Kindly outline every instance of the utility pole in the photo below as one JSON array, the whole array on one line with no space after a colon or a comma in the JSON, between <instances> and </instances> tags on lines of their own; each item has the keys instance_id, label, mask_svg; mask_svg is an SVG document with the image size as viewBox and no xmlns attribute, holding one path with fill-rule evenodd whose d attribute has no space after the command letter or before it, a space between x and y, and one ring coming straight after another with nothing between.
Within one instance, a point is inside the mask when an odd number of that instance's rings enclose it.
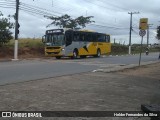
<instances>
[{"instance_id":1,"label":"utility pole","mask_svg":"<svg viewBox=\"0 0 160 120\"><path fill-rule=\"evenodd\" d=\"M19 29L18 31L19 25L18 21L19 15L19 0L16 0L16 7L15 20L15 40L14 53L14 59L12 60L18 60L18 39Z\"/></svg>"},{"instance_id":2,"label":"utility pole","mask_svg":"<svg viewBox=\"0 0 160 120\"><path fill-rule=\"evenodd\" d=\"M131 15L130 20L130 26L129 39L129 52L127 53L131 54L131 38L132 26L132 15L135 14L139 14L139 12L130 12L130 14L128 11L128 15L129 14Z\"/></svg>"},{"instance_id":3,"label":"utility pole","mask_svg":"<svg viewBox=\"0 0 160 120\"><path fill-rule=\"evenodd\" d=\"M149 28L154 24L148 24L147 27L147 47L149 47Z\"/></svg>"}]
</instances>

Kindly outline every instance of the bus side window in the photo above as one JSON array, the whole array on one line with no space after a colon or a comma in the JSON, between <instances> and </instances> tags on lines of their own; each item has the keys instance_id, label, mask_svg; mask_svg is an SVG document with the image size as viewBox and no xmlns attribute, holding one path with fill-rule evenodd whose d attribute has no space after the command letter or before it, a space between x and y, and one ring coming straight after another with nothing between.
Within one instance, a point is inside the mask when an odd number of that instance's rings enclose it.
<instances>
[{"instance_id":1,"label":"bus side window","mask_svg":"<svg viewBox=\"0 0 160 120\"><path fill-rule=\"evenodd\" d=\"M92 41L93 41L92 35L93 34L89 33L87 35L87 41L91 42Z\"/></svg>"},{"instance_id":2,"label":"bus side window","mask_svg":"<svg viewBox=\"0 0 160 120\"><path fill-rule=\"evenodd\" d=\"M92 35L92 42L97 42L97 35L98 34L94 33Z\"/></svg>"},{"instance_id":3,"label":"bus side window","mask_svg":"<svg viewBox=\"0 0 160 120\"><path fill-rule=\"evenodd\" d=\"M66 39L66 46L68 46L72 44L72 42L73 36L72 38L73 34L72 36L72 31L68 31L68 33L67 31L65 35Z\"/></svg>"},{"instance_id":4,"label":"bus side window","mask_svg":"<svg viewBox=\"0 0 160 120\"><path fill-rule=\"evenodd\" d=\"M108 42L109 44L110 40L110 36L108 35L106 35L106 42Z\"/></svg>"},{"instance_id":5,"label":"bus side window","mask_svg":"<svg viewBox=\"0 0 160 120\"><path fill-rule=\"evenodd\" d=\"M83 33L79 34L80 41L85 41L85 35L86 34Z\"/></svg>"},{"instance_id":6,"label":"bus side window","mask_svg":"<svg viewBox=\"0 0 160 120\"><path fill-rule=\"evenodd\" d=\"M98 34L98 42L105 42L106 41L105 37L106 36L102 34Z\"/></svg>"},{"instance_id":7,"label":"bus side window","mask_svg":"<svg viewBox=\"0 0 160 120\"><path fill-rule=\"evenodd\" d=\"M99 42L101 42L101 35L99 33L97 36L98 39L96 40Z\"/></svg>"},{"instance_id":8,"label":"bus side window","mask_svg":"<svg viewBox=\"0 0 160 120\"><path fill-rule=\"evenodd\" d=\"M88 33L86 33L85 38L85 43L87 40L88 42L90 38L88 37L90 37Z\"/></svg>"},{"instance_id":9,"label":"bus side window","mask_svg":"<svg viewBox=\"0 0 160 120\"><path fill-rule=\"evenodd\" d=\"M104 35L102 35L102 42L106 42L106 36Z\"/></svg>"},{"instance_id":10,"label":"bus side window","mask_svg":"<svg viewBox=\"0 0 160 120\"><path fill-rule=\"evenodd\" d=\"M73 35L73 41L79 41L80 40L79 35L79 33L78 32L74 32Z\"/></svg>"}]
</instances>

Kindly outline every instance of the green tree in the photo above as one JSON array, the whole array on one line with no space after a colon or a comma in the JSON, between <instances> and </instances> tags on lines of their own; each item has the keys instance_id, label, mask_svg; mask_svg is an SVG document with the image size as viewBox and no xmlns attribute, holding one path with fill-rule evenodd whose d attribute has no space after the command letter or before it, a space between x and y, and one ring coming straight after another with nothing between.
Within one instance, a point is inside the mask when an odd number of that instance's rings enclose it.
<instances>
[{"instance_id":1,"label":"green tree","mask_svg":"<svg viewBox=\"0 0 160 120\"><path fill-rule=\"evenodd\" d=\"M156 36L159 41L160 39L160 26L158 26L157 29L157 36Z\"/></svg>"},{"instance_id":2,"label":"green tree","mask_svg":"<svg viewBox=\"0 0 160 120\"><path fill-rule=\"evenodd\" d=\"M4 44L8 42L9 42L9 39L10 41L13 37L12 36L12 32L10 31L14 26L14 24L10 22L10 16L8 16L8 18L3 17L3 15L1 11L0 13L0 45Z\"/></svg>"},{"instance_id":3,"label":"green tree","mask_svg":"<svg viewBox=\"0 0 160 120\"><path fill-rule=\"evenodd\" d=\"M64 15L63 15L59 17L47 16L43 16L46 17L48 19L52 20L52 23L47 26L48 27L52 25L59 26L61 28L74 28L72 29L76 28L81 27L83 28L87 26L85 25L88 24L96 21L93 21L90 19L94 17L92 16L85 17L81 16L74 19L70 17L72 16L70 16L66 14Z\"/></svg>"}]
</instances>

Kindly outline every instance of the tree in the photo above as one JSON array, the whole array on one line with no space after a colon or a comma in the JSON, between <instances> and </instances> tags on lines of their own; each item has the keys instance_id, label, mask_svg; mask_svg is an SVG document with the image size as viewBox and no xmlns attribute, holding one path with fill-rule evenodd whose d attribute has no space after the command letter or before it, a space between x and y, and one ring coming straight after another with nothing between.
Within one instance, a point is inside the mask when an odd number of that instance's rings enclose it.
<instances>
[{"instance_id":1,"label":"tree","mask_svg":"<svg viewBox=\"0 0 160 120\"><path fill-rule=\"evenodd\" d=\"M94 17L92 16L85 17L81 16L79 17L74 19L70 16L66 14L64 15L63 15L59 17L47 16L43 16L46 17L48 19L52 20L53 22L46 27L48 27L52 25L59 26L60 28L64 27L62 28L70 28L74 29L80 27L82 27L83 28L87 26L85 25L93 22L96 22L94 21L89 20Z\"/></svg>"},{"instance_id":2,"label":"tree","mask_svg":"<svg viewBox=\"0 0 160 120\"><path fill-rule=\"evenodd\" d=\"M158 26L157 29L157 36L156 36L159 41L160 39L160 26Z\"/></svg>"},{"instance_id":3,"label":"tree","mask_svg":"<svg viewBox=\"0 0 160 120\"><path fill-rule=\"evenodd\" d=\"M0 11L0 45L4 44L8 42L9 42L9 39L10 41L13 37L12 36L12 32L9 30L12 29L14 26L14 24L10 22L10 16L7 17L9 18L4 18L2 13Z\"/></svg>"}]
</instances>

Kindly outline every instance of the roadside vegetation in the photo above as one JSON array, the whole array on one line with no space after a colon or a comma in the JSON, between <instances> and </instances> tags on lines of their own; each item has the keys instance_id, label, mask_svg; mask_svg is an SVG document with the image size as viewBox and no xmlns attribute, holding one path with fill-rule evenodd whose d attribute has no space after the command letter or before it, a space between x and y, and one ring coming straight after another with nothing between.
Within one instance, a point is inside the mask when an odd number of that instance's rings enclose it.
<instances>
[{"instance_id":1,"label":"roadside vegetation","mask_svg":"<svg viewBox=\"0 0 160 120\"><path fill-rule=\"evenodd\" d=\"M14 24L10 22L10 20L12 16L9 15L7 18L5 17L4 16L0 10L0 46L1 46L6 43L7 43L12 39L13 39L12 33L13 34L11 31L11 29L15 28L14 27Z\"/></svg>"},{"instance_id":2,"label":"roadside vegetation","mask_svg":"<svg viewBox=\"0 0 160 120\"><path fill-rule=\"evenodd\" d=\"M114 44L112 44L111 53L111 55L123 55L128 54L128 45L124 45L116 43ZM141 45L139 44L133 44L131 48L131 50L132 54L136 54L140 53L140 51ZM149 49L149 52L159 52L160 50L160 49L158 45L151 45ZM143 45L142 48L142 52L144 53L146 51L147 45Z\"/></svg>"},{"instance_id":3,"label":"roadside vegetation","mask_svg":"<svg viewBox=\"0 0 160 120\"><path fill-rule=\"evenodd\" d=\"M44 45L41 40L42 39L36 39L27 38L23 39L19 39L18 50L19 48L18 53L18 57L21 58L32 58L45 57L44 52ZM10 41L2 46L0 46L0 59L9 58L13 58L14 54L14 40L10 40ZM114 44L112 44L112 48L111 51L112 49L111 55L121 55L128 54L128 46L126 45L124 45L116 43ZM140 46L139 44L135 44L133 45L132 46L132 54L138 54L140 51ZM150 48L150 52L158 52L159 50L159 49L158 45L152 45ZM147 46L145 45L143 45L142 52L145 52L145 50Z\"/></svg>"},{"instance_id":4,"label":"roadside vegetation","mask_svg":"<svg viewBox=\"0 0 160 120\"><path fill-rule=\"evenodd\" d=\"M21 58L27 58L40 57L44 57L44 46L42 42L41 43L41 39L36 39L26 38L24 39L19 39L18 42L18 57ZM10 40L9 42L2 46L0 46L0 59L3 58L13 58L14 54L14 40Z\"/></svg>"}]
</instances>

